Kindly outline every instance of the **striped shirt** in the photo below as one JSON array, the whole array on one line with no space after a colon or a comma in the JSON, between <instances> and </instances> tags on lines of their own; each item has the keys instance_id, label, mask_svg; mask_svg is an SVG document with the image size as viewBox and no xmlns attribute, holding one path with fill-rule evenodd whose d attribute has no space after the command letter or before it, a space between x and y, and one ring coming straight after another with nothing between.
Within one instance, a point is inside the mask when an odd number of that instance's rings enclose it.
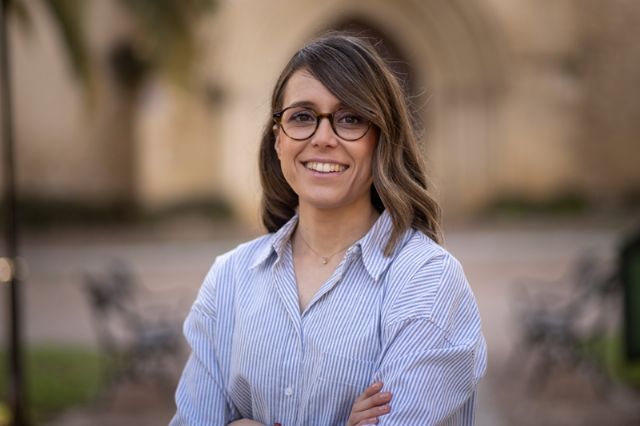
<instances>
[{"instance_id":1,"label":"striped shirt","mask_svg":"<svg viewBox=\"0 0 640 426\"><path fill-rule=\"evenodd\" d=\"M333 274L316 293L304 312L300 313L290 240L299 218L294 217L278 231L244 244L216 259L184 324L185 336L192 349L176 392L177 411L170 425L224 425L241 418L253 419L267 426L277 422L285 426L332 426L345 424L357 396L373 381L383 380L385 390L392 391L391 412L379 418L381 426L436 425L473 425L476 386L486 367L486 350L476 303L460 265L448 252L419 231L411 230L404 233L391 256L384 256L383 251L392 227L391 216L384 211L367 234L349 248Z\"/></svg>"}]
</instances>

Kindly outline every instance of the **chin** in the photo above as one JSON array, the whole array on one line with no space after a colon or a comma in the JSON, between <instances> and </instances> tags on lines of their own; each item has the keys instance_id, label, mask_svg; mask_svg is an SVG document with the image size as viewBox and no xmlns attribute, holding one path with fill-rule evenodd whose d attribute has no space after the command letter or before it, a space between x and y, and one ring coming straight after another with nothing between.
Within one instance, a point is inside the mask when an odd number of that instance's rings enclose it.
<instances>
[{"instance_id":1,"label":"chin","mask_svg":"<svg viewBox=\"0 0 640 426\"><path fill-rule=\"evenodd\" d=\"M340 188L333 188L330 190L326 190L330 188L321 188L314 191L311 190L306 193L302 192L299 196L299 202L306 205L317 209L328 210L346 208L358 204L362 201L360 196L347 191L341 191ZM366 194L360 195L363 197L370 198L369 192L367 190Z\"/></svg>"},{"instance_id":2,"label":"chin","mask_svg":"<svg viewBox=\"0 0 640 426\"><path fill-rule=\"evenodd\" d=\"M316 196L314 197L310 197L300 198L300 203L303 203L311 207L319 209L333 209L341 207L349 203L342 199L337 199L334 197L320 197Z\"/></svg>"},{"instance_id":3,"label":"chin","mask_svg":"<svg viewBox=\"0 0 640 426\"><path fill-rule=\"evenodd\" d=\"M354 200L347 199L343 198L329 197L316 197L312 198L308 198L303 202L311 207L321 210L332 210L344 208L357 204Z\"/></svg>"},{"instance_id":4,"label":"chin","mask_svg":"<svg viewBox=\"0 0 640 426\"><path fill-rule=\"evenodd\" d=\"M308 201L307 204L308 205L317 209L322 210L328 210L337 209L349 204L333 201L328 201L324 200L322 201Z\"/></svg>"}]
</instances>

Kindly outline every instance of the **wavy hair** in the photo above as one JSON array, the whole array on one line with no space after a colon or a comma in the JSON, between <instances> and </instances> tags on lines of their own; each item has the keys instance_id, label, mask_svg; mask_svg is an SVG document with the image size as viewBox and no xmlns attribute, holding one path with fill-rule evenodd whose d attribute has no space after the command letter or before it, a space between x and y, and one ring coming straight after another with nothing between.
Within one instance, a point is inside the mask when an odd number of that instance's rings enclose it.
<instances>
[{"instance_id":1,"label":"wavy hair","mask_svg":"<svg viewBox=\"0 0 640 426\"><path fill-rule=\"evenodd\" d=\"M379 139L373 156L371 198L372 205L379 213L386 209L391 216L393 228L385 248L385 256L391 254L403 232L412 227L422 232L438 243L442 243L439 206L430 193L423 159L417 141L417 135L412 123L406 95L395 75L368 40L342 33L331 33L312 41L295 53L283 70L274 88L271 101L271 114L281 109L285 87L292 74L302 68L311 74L345 105L362 115L373 123L379 131ZM274 124L271 115L263 131L259 155L259 170L263 191L261 211L263 223L269 232L275 232L293 216L298 205L298 196L288 184L282 172L275 148Z\"/></svg>"}]
</instances>

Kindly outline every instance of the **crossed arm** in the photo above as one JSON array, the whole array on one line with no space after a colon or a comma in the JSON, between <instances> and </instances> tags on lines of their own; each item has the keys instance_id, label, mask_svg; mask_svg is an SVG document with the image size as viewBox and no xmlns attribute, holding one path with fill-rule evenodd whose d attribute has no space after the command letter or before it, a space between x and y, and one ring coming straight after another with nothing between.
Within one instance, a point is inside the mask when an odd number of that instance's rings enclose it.
<instances>
[{"instance_id":1,"label":"crossed arm","mask_svg":"<svg viewBox=\"0 0 640 426\"><path fill-rule=\"evenodd\" d=\"M390 412L390 407L389 403L392 398L391 392L381 392L383 385L381 382L375 382L366 389L355 401L348 421L346 426L365 426L378 424L378 417ZM266 426L256 421L247 419L240 419L229 424L228 426Z\"/></svg>"}]
</instances>

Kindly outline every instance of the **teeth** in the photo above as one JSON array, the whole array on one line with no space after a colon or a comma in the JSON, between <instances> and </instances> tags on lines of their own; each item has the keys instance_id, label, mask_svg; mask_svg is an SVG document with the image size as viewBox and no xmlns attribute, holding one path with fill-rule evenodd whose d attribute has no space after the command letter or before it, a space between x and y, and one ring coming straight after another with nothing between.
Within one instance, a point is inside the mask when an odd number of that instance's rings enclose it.
<instances>
[{"instance_id":1,"label":"teeth","mask_svg":"<svg viewBox=\"0 0 640 426\"><path fill-rule=\"evenodd\" d=\"M334 172L340 172L346 169L346 166L334 163L307 162L305 165L306 168L312 170L325 173Z\"/></svg>"}]
</instances>

